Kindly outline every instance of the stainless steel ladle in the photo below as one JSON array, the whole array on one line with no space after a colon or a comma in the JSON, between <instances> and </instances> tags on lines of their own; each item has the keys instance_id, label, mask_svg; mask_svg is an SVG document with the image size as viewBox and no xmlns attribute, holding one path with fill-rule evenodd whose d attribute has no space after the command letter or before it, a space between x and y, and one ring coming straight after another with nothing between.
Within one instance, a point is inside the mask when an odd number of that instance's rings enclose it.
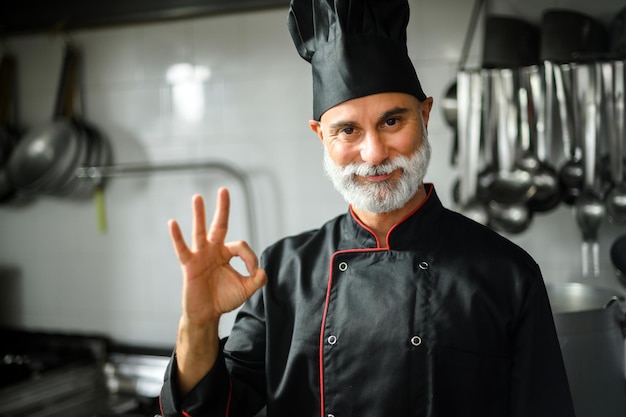
<instances>
[{"instance_id":1,"label":"stainless steel ladle","mask_svg":"<svg viewBox=\"0 0 626 417\"><path fill-rule=\"evenodd\" d=\"M500 90L498 107L499 107L498 149L499 161L499 169L489 188L489 193L492 200L505 205L516 204L525 204L535 191L531 175L526 171L515 165L518 132L518 111L515 73L509 69L501 69L500 73L499 86Z\"/></svg>"},{"instance_id":2,"label":"stainless steel ladle","mask_svg":"<svg viewBox=\"0 0 626 417\"><path fill-rule=\"evenodd\" d=\"M605 92L604 99L608 106L606 113L608 119L606 125L609 134L611 169L611 176L614 185L608 192L605 198L605 203L609 219L618 224L626 224L626 181L624 177L624 144L626 140L625 122L625 98L624 61L617 61L603 64L603 79L605 83Z\"/></svg>"},{"instance_id":3,"label":"stainless steel ladle","mask_svg":"<svg viewBox=\"0 0 626 417\"><path fill-rule=\"evenodd\" d=\"M576 201L581 192L584 181L584 169L582 159L582 153L577 143L576 137L577 129L574 128L575 114L575 107L574 81L572 78L572 73L576 68L576 64L553 64L551 67L553 71L557 101L563 147L566 160L559 170L558 175L563 194L562 201L567 204L573 205Z\"/></svg>"},{"instance_id":4,"label":"stainless steel ladle","mask_svg":"<svg viewBox=\"0 0 626 417\"><path fill-rule=\"evenodd\" d=\"M527 99L523 90L520 90L520 105L524 107L528 116L521 119L523 136L522 141L527 148L523 155L518 161L518 165L530 173L533 181L535 192L528 202L529 209L534 212L545 212L555 209L561 201L561 190L557 170L549 163L549 150L551 142L552 126L552 114L551 110L552 102L551 94L545 84L543 72L547 69L537 66L524 67L521 71L524 88L528 95Z\"/></svg>"},{"instance_id":5,"label":"stainless steel ladle","mask_svg":"<svg viewBox=\"0 0 626 417\"><path fill-rule=\"evenodd\" d=\"M584 149L585 179L583 189L575 204L575 217L582 235L582 268L583 276L587 277L592 273L595 278L600 275L599 260L598 230L605 216L606 211L604 203L595 186L596 173L597 141L597 135L599 124L599 118L598 109L600 101L599 87L601 87L598 64L582 64L577 66L576 75L579 87L579 96L581 100L581 116L584 115L583 121L584 125Z\"/></svg>"},{"instance_id":6,"label":"stainless steel ladle","mask_svg":"<svg viewBox=\"0 0 626 417\"><path fill-rule=\"evenodd\" d=\"M476 191L480 148L482 103L482 90L483 80L480 71L460 71L457 77L458 90L461 95L467 94L469 98L469 110L459 117L468 117L458 125L466 130L459 133L459 161L462 165L463 175L460 182L460 211L466 216L482 224L487 224L488 218L485 204L477 198Z\"/></svg>"},{"instance_id":7,"label":"stainless steel ladle","mask_svg":"<svg viewBox=\"0 0 626 417\"><path fill-rule=\"evenodd\" d=\"M485 69L482 71L483 77L483 112L482 125L483 138L482 155L483 165L477 177L476 192L477 198L487 205L491 199L489 192L492 183L496 177L498 171L496 134L498 123L498 99L495 84L499 69Z\"/></svg>"},{"instance_id":8,"label":"stainless steel ladle","mask_svg":"<svg viewBox=\"0 0 626 417\"><path fill-rule=\"evenodd\" d=\"M497 140L498 154L498 170L490 191L492 198L488 205L489 226L495 230L513 234L520 233L528 228L532 219L532 213L526 205L532 185L531 175L515 166L515 146L517 134L517 118L516 114L517 106L512 100L510 88L513 84L510 70L501 70L499 75L493 79L496 92L498 111Z\"/></svg>"}]
</instances>

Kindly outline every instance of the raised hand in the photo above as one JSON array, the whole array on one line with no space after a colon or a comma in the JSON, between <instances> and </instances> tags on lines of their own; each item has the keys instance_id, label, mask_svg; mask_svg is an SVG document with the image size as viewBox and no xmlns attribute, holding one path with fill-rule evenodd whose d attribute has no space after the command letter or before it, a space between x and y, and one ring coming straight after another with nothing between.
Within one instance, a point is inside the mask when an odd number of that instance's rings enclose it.
<instances>
[{"instance_id":1,"label":"raised hand","mask_svg":"<svg viewBox=\"0 0 626 417\"><path fill-rule=\"evenodd\" d=\"M178 224L174 219L169 222L170 235L181 266L183 277L182 306L182 314L179 327L176 351L181 394L186 394L212 367L218 352L218 328L220 316L238 307L256 291L264 285L267 279L264 270L258 267L258 258L246 242L241 241L237 242L225 243L227 233L230 201L228 191L222 187L218 192L215 215L207 234L204 202L201 196L193 195L193 227L191 248L186 244ZM244 277L229 264L233 257L240 257L245 264L249 275Z\"/></svg>"},{"instance_id":2,"label":"raised hand","mask_svg":"<svg viewBox=\"0 0 626 417\"><path fill-rule=\"evenodd\" d=\"M170 233L183 273L183 314L194 323L202 324L236 308L240 305L265 283L266 279L264 271L258 268L258 258L245 241L225 243L227 233L230 201L228 191L222 187L218 192L216 209L211 226L207 235L206 228L204 202L200 195L193 196L193 236L191 249L185 244L178 222L170 220ZM240 257L246 265L249 276L243 276L230 265L232 257Z\"/></svg>"}]
</instances>

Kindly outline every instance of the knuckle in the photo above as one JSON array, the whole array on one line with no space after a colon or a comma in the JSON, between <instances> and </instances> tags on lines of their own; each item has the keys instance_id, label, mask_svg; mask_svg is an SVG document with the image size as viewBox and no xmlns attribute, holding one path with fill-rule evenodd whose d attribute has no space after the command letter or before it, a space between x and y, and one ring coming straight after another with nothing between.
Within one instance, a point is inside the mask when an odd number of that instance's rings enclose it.
<instances>
[{"instance_id":1,"label":"knuckle","mask_svg":"<svg viewBox=\"0 0 626 417\"><path fill-rule=\"evenodd\" d=\"M244 240L238 240L234 242L233 241L233 245L237 247L244 248L249 248L249 247L248 243Z\"/></svg>"}]
</instances>

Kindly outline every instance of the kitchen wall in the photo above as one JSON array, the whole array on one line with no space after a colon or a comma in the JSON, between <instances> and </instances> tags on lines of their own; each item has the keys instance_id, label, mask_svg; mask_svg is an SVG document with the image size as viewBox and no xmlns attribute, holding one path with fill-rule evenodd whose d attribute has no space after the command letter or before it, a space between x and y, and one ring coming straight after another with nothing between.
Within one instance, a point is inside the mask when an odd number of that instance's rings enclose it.
<instances>
[{"instance_id":1,"label":"kitchen wall","mask_svg":"<svg viewBox=\"0 0 626 417\"><path fill-rule=\"evenodd\" d=\"M211 211L217 186L227 185L233 193L230 239L250 239L257 252L280 237L316 227L347 209L321 171L322 146L306 124L311 115L310 67L298 57L285 27L286 9L271 10L149 24L85 30L66 35L82 47L84 56L83 114L103 131L113 144L115 163L143 162L158 163L193 161L225 163L245 173L251 189L252 211L246 209L246 195L241 184L229 174L218 170L188 170L111 178L105 188L107 231L99 230L93 201L74 201L53 197L22 198L0 207L0 323L36 329L106 333L123 342L170 346L174 343L180 308L180 272L168 237L167 220L176 217L186 231L190 231L190 198L195 192L205 196ZM427 179L435 183L443 203L453 208L450 189L458 173L449 163L453 131L445 123L440 106L446 88L454 79L473 3L465 0L411 0L412 17L408 31L410 51L426 92L436 100L429 128L434 155ZM612 240L626 230L605 221L601 229L601 278L594 280L581 278L580 235L570 208L564 206L552 213L536 215L529 230L510 237L532 254L541 266L547 281L580 281L621 290L607 253ZM52 113L65 38L56 34L34 34L7 38L4 45L18 57L19 122L27 129L47 121ZM537 1L515 2L492 2L493 12L514 14L536 21L546 7L565 7L585 11L605 20L623 5L623 0L578 1ZM479 61L481 39L479 31L470 52L470 63ZM223 322L222 333L227 334L232 321L232 314Z\"/></svg>"}]
</instances>

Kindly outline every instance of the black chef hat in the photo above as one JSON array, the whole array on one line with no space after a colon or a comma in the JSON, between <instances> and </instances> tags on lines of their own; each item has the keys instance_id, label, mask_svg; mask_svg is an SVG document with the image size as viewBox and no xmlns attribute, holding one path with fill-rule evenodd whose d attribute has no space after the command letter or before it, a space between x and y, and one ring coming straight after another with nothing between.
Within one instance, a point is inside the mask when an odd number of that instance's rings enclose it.
<instances>
[{"instance_id":1,"label":"black chef hat","mask_svg":"<svg viewBox=\"0 0 626 417\"><path fill-rule=\"evenodd\" d=\"M406 29L409 19L409 6L407 0L291 0L288 22L288 27L297 50L302 58L311 63L313 76L313 102L314 119L319 121L322 114L331 107L348 100L382 92L399 92L411 94L421 101L427 99L408 54L406 43Z\"/></svg>"}]
</instances>

